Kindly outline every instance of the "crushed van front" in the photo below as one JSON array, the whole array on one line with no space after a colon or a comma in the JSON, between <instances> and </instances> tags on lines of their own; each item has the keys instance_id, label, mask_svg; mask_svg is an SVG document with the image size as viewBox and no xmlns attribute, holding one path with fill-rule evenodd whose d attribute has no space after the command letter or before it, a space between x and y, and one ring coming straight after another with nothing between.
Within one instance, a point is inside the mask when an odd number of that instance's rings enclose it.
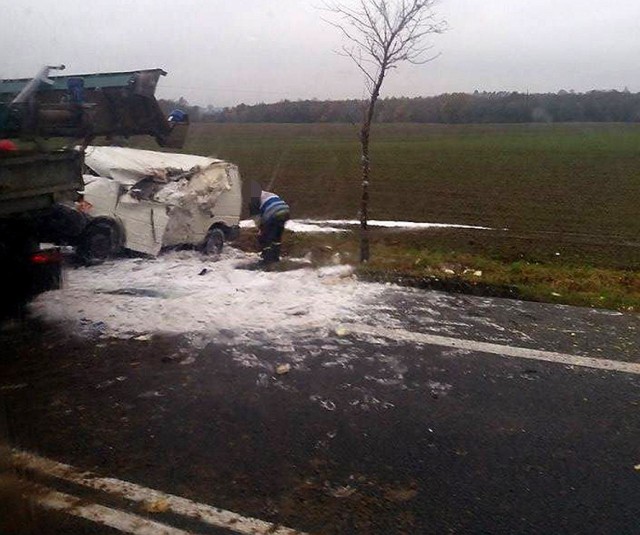
<instances>
[{"instance_id":1,"label":"crushed van front","mask_svg":"<svg viewBox=\"0 0 640 535\"><path fill-rule=\"evenodd\" d=\"M111 217L121 225L124 231L126 249L156 256L163 247L186 244L198 245L203 242L210 228L219 226L226 230L227 240L234 235L233 228L238 226L241 208L241 182L237 166L222 160L192 155L164 153L117 147L87 147L85 159L86 165L96 176L85 176L84 200L91 206L88 213L93 217L102 216Z\"/></svg>"}]
</instances>

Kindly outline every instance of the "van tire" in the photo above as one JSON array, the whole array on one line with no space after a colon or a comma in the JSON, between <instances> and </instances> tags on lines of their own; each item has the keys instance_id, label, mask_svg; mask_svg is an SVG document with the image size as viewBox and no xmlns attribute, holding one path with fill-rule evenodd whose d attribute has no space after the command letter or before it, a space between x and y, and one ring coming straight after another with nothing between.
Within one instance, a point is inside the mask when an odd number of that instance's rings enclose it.
<instances>
[{"instance_id":1,"label":"van tire","mask_svg":"<svg viewBox=\"0 0 640 535\"><path fill-rule=\"evenodd\" d=\"M113 256L118 252L119 246L117 231L114 226L106 222L101 222L89 226L85 229L76 250L77 254L84 262L89 263L101 262Z\"/></svg>"},{"instance_id":2,"label":"van tire","mask_svg":"<svg viewBox=\"0 0 640 535\"><path fill-rule=\"evenodd\" d=\"M208 233L205 239L201 249L202 253L206 255L217 255L221 253L224 245L225 239L224 233L221 229L217 228L212 228Z\"/></svg>"}]
</instances>

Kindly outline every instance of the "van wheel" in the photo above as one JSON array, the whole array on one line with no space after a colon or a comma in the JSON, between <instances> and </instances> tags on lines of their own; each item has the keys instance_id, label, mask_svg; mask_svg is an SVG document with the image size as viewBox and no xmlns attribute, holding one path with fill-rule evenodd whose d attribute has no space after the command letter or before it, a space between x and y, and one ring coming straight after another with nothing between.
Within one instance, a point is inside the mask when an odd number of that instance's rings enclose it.
<instances>
[{"instance_id":1,"label":"van wheel","mask_svg":"<svg viewBox=\"0 0 640 535\"><path fill-rule=\"evenodd\" d=\"M86 262L103 261L111 257L117 252L118 246L114 229L110 225L104 224L90 225L84 233L77 248L77 253L80 258Z\"/></svg>"},{"instance_id":2,"label":"van wheel","mask_svg":"<svg viewBox=\"0 0 640 535\"><path fill-rule=\"evenodd\" d=\"M202 246L202 252L206 255L215 255L220 254L223 248L225 237L224 239L224 234L219 228L214 228L209 231Z\"/></svg>"}]
</instances>

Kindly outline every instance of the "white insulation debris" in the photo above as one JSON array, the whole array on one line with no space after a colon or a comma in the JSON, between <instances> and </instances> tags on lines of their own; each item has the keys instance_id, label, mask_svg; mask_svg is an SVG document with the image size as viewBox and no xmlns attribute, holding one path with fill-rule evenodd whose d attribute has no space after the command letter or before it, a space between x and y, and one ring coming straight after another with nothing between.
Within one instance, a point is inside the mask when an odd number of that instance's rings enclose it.
<instances>
[{"instance_id":1,"label":"white insulation debris","mask_svg":"<svg viewBox=\"0 0 640 535\"><path fill-rule=\"evenodd\" d=\"M351 266L334 266L317 269L308 268L285 272L268 272L237 269L242 265L258 259L228 247L217 262L195 252L183 251L164 254L154 259L120 259L95 266L68 270L66 288L41 295L31 305L33 315L49 320L63 322L78 332L128 338L150 333L194 333L211 340L232 341L262 338L273 340L289 339L294 335L332 331L340 323L362 312L363 306L382 292L384 286L366 284L354 280Z\"/></svg>"}]
</instances>

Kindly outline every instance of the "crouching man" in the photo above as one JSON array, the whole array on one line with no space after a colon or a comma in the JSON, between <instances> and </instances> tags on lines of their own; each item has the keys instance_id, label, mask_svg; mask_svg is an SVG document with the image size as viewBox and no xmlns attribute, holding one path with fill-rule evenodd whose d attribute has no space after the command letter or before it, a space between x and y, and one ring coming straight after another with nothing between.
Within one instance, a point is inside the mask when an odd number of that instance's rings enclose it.
<instances>
[{"instance_id":1,"label":"crouching man","mask_svg":"<svg viewBox=\"0 0 640 535\"><path fill-rule=\"evenodd\" d=\"M266 264L277 262L280 260L280 251L281 243L286 221L290 219L290 210L288 205L277 195L273 193L265 191L261 191L259 196L252 197L249 206L250 215L255 219L259 232L258 240L261 250L262 261Z\"/></svg>"}]
</instances>

